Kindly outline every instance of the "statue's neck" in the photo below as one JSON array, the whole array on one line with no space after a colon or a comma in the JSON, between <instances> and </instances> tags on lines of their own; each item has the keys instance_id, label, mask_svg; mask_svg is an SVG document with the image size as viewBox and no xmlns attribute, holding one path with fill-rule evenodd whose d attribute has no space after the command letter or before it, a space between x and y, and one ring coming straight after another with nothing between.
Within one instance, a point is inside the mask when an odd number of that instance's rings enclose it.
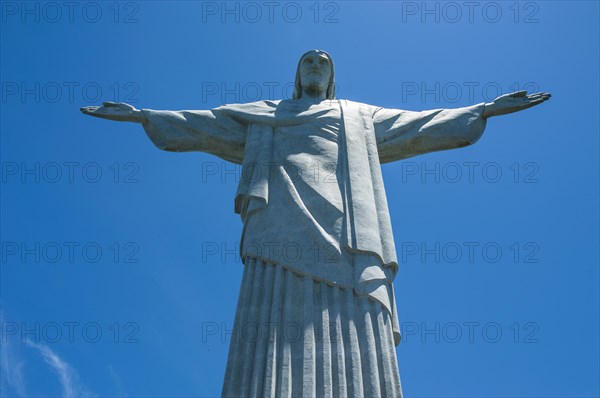
<instances>
[{"instance_id":1,"label":"statue's neck","mask_svg":"<svg viewBox=\"0 0 600 398\"><path fill-rule=\"evenodd\" d=\"M324 101L326 98L326 91L320 90L316 91L309 89L311 88L305 88L307 89L303 89L301 98L304 100L312 102L317 103Z\"/></svg>"}]
</instances>

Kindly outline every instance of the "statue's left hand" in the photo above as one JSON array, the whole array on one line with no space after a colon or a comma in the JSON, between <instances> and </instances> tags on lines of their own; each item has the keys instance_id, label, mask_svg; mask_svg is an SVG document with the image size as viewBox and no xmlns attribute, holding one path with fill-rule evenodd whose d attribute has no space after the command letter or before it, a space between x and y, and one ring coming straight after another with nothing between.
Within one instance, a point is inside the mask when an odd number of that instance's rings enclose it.
<instances>
[{"instance_id":1,"label":"statue's left hand","mask_svg":"<svg viewBox=\"0 0 600 398\"><path fill-rule=\"evenodd\" d=\"M520 111L542 103L550 98L552 94L545 92L541 92L528 95L526 90L503 95L497 98L491 103L486 103L484 111L482 116L485 118L493 116L498 116Z\"/></svg>"}]
</instances>

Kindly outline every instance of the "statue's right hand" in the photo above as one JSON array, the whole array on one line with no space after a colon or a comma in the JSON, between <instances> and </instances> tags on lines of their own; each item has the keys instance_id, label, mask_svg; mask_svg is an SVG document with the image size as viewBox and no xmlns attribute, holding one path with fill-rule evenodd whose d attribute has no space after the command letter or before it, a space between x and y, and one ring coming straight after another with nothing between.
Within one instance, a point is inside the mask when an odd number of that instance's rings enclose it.
<instances>
[{"instance_id":1,"label":"statue's right hand","mask_svg":"<svg viewBox=\"0 0 600 398\"><path fill-rule=\"evenodd\" d=\"M132 106L126 103L104 102L102 107L92 106L80 108L82 113L96 117L117 121L124 121L142 123L146 121L146 118L142 111L136 109Z\"/></svg>"}]
</instances>

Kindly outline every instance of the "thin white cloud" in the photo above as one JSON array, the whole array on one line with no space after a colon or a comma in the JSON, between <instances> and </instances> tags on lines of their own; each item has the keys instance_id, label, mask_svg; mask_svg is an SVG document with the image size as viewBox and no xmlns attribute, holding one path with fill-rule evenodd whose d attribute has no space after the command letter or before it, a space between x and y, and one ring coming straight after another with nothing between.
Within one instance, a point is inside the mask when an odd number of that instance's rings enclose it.
<instances>
[{"instance_id":1,"label":"thin white cloud","mask_svg":"<svg viewBox=\"0 0 600 398\"><path fill-rule=\"evenodd\" d=\"M0 391L0 396L7 395L12 395L22 397L28 397L25 381L23 374L24 361L19 359L17 355L15 355L13 351L12 343L8 340L0 342L0 385L3 385L6 389L7 385L14 393L7 391Z\"/></svg>"},{"instance_id":2,"label":"thin white cloud","mask_svg":"<svg viewBox=\"0 0 600 398\"><path fill-rule=\"evenodd\" d=\"M125 391L123 386L123 382L121 378L115 370L111 364L108 365L108 370L116 388L116 396L121 397L128 397L128 395Z\"/></svg>"},{"instance_id":3,"label":"thin white cloud","mask_svg":"<svg viewBox=\"0 0 600 398\"><path fill-rule=\"evenodd\" d=\"M14 345L8 337L3 334L0 340L0 390L4 385L4 391L0 391L0 396L10 395L22 397L28 397L23 370L25 361L20 359L20 357L15 351ZM3 312L0 309L0 325L5 325L5 320ZM10 387L10 391L6 391L6 387ZM2 303L0 301L0 308Z\"/></svg>"},{"instance_id":4,"label":"thin white cloud","mask_svg":"<svg viewBox=\"0 0 600 398\"><path fill-rule=\"evenodd\" d=\"M8 336L3 334L0 339L0 397L5 396L30 397L28 391L30 386L26 379L25 374L26 362L23 358L21 347L26 346L33 348L40 353L44 361L58 376L60 384L62 388L62 396L68 398L73 398L92 397L96 395L85 386L79 382L79 377L76 371L56 353L46 345L28 340L12 339ZM4 313L0 308L0 324L5 325L5 320Z\"/></svg>"},{"instance_id":5,"label":"thin white cloud","mask_svg":"<svg viewBox=\"0 0 600 398\"><path fill-rule=\"evenodd\" d=\"M26 339L26 344L38 350L44 360L58 376L63 390L62 396L66 398L78 398L92 396L92 395L80 382L76 371L68 363L63 360L53 351L47 346L43 344L36 344Z\"/></svg>"}]
</instances>

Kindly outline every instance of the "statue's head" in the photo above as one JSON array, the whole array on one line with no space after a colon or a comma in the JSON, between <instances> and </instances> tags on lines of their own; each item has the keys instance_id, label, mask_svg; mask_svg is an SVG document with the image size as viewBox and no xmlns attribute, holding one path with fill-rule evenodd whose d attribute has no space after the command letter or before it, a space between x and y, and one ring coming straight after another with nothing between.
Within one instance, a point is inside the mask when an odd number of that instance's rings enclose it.
<instances>
[{"instance_id":1,"label":"statue's head","mask_svg":"<svg viewBox=\"0 0 600 398\"><path fill-rule=\"evenodd\" d=\"M326 91L326 99L335 99L335 93L334 67L332 57L326 52L322 50L311 50L302 55L299 61L297 69L294 90L292 99L298 99L302 97L304 91L311 93L317 94L322 91Z\"/></svg>"}]
</instances>

